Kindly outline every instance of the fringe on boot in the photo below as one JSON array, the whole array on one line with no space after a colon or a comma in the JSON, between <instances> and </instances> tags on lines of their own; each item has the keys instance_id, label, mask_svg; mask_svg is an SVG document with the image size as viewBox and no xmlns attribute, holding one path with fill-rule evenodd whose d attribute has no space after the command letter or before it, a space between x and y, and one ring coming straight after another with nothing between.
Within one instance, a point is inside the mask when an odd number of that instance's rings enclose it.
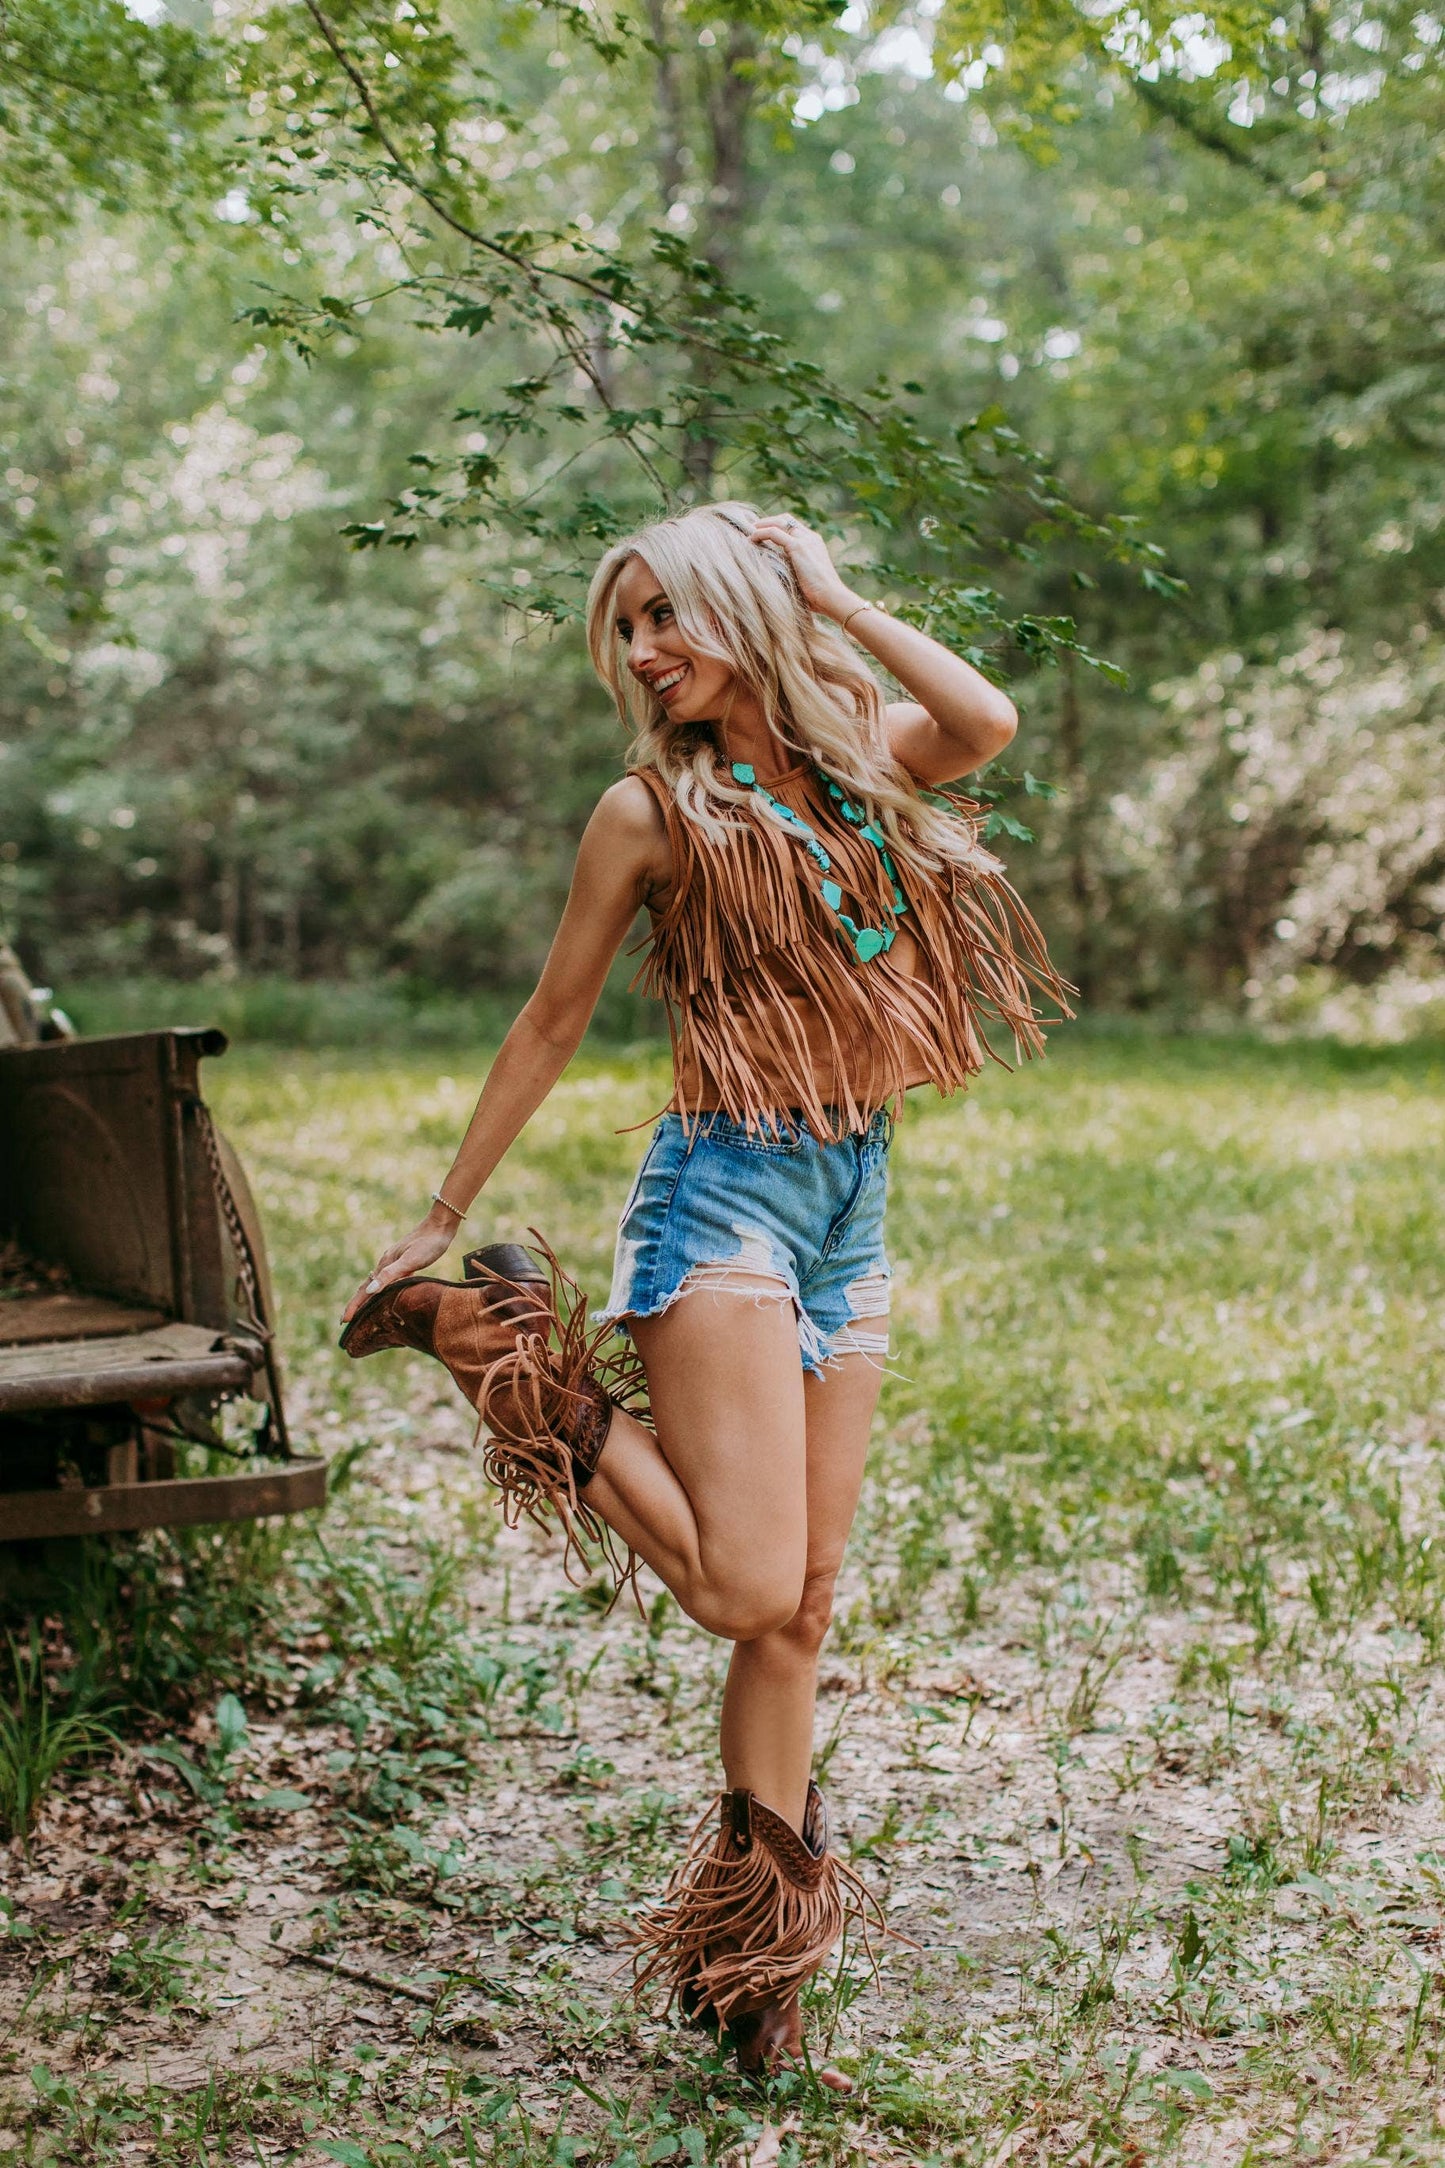
<instances>
[{"instance_id":1,"label":"fringe on boot","mask_svg":"<svg viewBox=\"0 0 1445 2168\"><path fill-rule=\"evenodd\" d=\"M661 1901L634 1925L634 1993L640 2000L655 1983L666 1987L665 2011L679 2005L690 2015L712 2014L720 2028L795 1993L820 1970L847 1927L855 1927L868 1962L877 1971L875 1939L888 1932L880 1905L857 1873L825 1845L814 1852L785 1820L743 1789L723 1793L719 1812L710 1807L693 1831L685 1857L669 1881Z\"/></svg>"},{"instance_id":2,"label":"fringe on boot","mask_svg":"<svg viewBox=\"0 0 1445 2168\"><path fill-rule=\"evenodd\" d=\"M642 1611L636 1580L642 1562L587 1505L584 1497L616 1407L650 1422L645 1373L639 1356L610 1326L588 1325L588 1297L535 1228L528 1230L549 1282L551 1316L522 1320L512 1348L486 1366L477 1396L479 1415L476 1437L486 1478L500 1491L503 1517L514 1528L523 1516L546 1529L553 1514L564 1535L564 1570L573 1581L590 1570L586 1545L601 1554L615 1582L613 1604L628 1586Z\"/></svg>"}]
</instances>

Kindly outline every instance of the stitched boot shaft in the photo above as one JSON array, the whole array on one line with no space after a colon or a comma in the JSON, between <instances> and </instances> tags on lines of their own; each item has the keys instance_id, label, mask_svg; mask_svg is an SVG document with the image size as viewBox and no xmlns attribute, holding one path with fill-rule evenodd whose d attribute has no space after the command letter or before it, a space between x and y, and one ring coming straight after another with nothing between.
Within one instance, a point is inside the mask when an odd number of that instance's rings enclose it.
<instances>
[{"instance_id":1,"label":"stitched boot shaft","mask_svg":"<svg viewBox=\"0 0 1445 2168\"><path fill-rule=\"evenodd\" d=\"M884 1928L880 1908L861 1880L828 1846L826 1810L816 1786L810 1786L804 1836L746 1789L723 1793L714 1829L712 1809L694 1831L687 1855L669 1882L661 1903L641 1916L633 1932L637 1943L635 1991L640 1997L653 1983L666 1986L666 2008L678 2003L697 2016L710 2012L719 2025L733 2032L745 2068L761 2067L771 2049L792 2052L801 2032L795 2003L799 1989L819 1971L850 1921L855 1922L871 1959L873 1931Z\"/></svg>"},{"instance_id":2,"label":"stitched boot shaft","mask_svg":"<svg viewBox=\"0 0 1445 2168\"><path fill-rule=\"evenodd\" d=\"M645 1399L640 1363L627 1355L604 1357L599 1350L612 1335L587 1328L586 1297L562 1271L551 1251L537 1237L545 1265L516 1244L494 1245L467 1254L461 1284L418 1275L395 1283L364 1304L342 1338L343 1349L358 1358L392 1347L412 1347L441 1361L479 1416L478 1437L486 1476L497 1486L509 1526L524 1514L544 1527L552 1514L564 1528L566 1568L588 1566L579 1538L600 1548L619 1588L636 1572L636 1562L579 1496L594 1472L617 1402Z\"/></svg>"}]
</instances>

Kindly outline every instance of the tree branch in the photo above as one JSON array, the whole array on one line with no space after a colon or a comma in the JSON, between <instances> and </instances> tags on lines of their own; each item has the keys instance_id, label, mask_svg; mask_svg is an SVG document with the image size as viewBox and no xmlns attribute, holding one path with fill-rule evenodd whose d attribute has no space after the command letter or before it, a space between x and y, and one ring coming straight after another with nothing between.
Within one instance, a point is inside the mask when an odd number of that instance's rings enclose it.
<instances>
[{"instance_id":1,"label":"tree branch","mask_svg":"<svg viewBox=\"0 0 1445 2168\"><path fill-rule=\"evenodd\" d=\"M304 0L334 58L357 92L375 135L399 176L453 232L470 244L508 264L523 280L543 309L546 322L574 364L586 378L606 412L616 411L583 336L548 302L543 285L544 277L560 279L582 288L599 301L610 305L615 297L601 284L550 266L544 270L527 257L466 223L428 186L393 139L377 107L363 72L357 67L318 0ZM622 440L665 502L672 496L661 473L628 431L622 430Z\"/></svg>"}]
</instances>

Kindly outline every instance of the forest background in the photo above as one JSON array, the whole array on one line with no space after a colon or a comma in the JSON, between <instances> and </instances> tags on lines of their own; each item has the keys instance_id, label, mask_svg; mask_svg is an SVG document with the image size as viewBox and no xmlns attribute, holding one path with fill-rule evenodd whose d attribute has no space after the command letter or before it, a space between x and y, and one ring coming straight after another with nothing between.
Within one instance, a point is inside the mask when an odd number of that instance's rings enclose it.
<instances>
[{"instance_id":1,"label":"forest background","mask_svg":"<svg viewBox=\"0 0 1445 2168\"><path fill-rule=\"evenodd\" d=\"M1298 0L1165 17L1043 0L916 7L649 0L639 14L479 0L389 7L30 0L4 14L1 386L6 484L0 555L0 927L95 1027L153 1003L157 978L301 1036L384 1028L443 1031L513 997L545 952L582 822L623 752L575 622L580 575L608 535L670 500L744 494L818 518L862 585L945 632L1013 686L1024 716L1017 769L984 778L1013 870L1091 1006L1396 1037L1445 1024L1445 749L1439 722L1445 667L1445 159L1439 18L1398 0ZM636 1023L620 973L602 1022Z\"/></svg>"}]
</instances>

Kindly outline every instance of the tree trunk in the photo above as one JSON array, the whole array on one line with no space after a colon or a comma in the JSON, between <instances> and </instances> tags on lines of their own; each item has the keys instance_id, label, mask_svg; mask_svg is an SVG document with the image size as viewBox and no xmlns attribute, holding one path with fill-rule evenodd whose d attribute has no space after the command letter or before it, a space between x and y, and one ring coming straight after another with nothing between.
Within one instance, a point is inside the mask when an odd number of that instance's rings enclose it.
<instances>
[{"instance_id":1,"label":"tree trunk","mask_svg":"<svg viewBox=\"0 0 1445 2168\"><path fill-rule=\"evenodd\" d=\"M302 964L301 895L299 886L290 885L285 892L282 920L282 963L285 974L292 980L300 979Z\"/></svg>"},{"instance_id":2,"label":"tree trunk","mask_svg":"<svg viewBox=\"0 0 1445 2168\"><path fill-rule=\"evenodd\" d=\"M683 146L684 124L681 80L676 53L670 37L664 0L648 0L647 12L651 37L656 50L655 63L659 113L656 160L659 189L665 213L681 200L683 184Z\"/></svg>"},{"instance_id":3,"label":"tree trunk","mask_svg":"<svg viewBox=\"0 0 1445 2168\"><path fill-rule=\"evenodd\" d=\"M757 36L747 24L736 21L730 26L719 66L710 72L706 98L710 145L709 208L703 234L703 252L721 277L730 281L734 274L739 234L754 193L747 159L748 127L756 90L755 66L758 54Z\"/></svg>"},{"instance_id":4,"label":"tree trunk","mask_svg":"<svg viewBox=\"0 0 1445 2168\"><path fill-rule=\"evenodd\" d=\"M224 846L218 886L219 930L227 945L227 954L221 967L226 975L240 968L243 909L243 871L240 853L234 843Z\"/></svg>"},{"instance_id":5,"label":"tree trunk","mask_svg":"<svg viewBox=\"0 0 1445 2168\"><path fill-rule=\"evenodd\" d=\"M1069 885L1076 923L1076 958L1074 974L1083 1004L1094 999L1097 979L1097 953L1094 884L1088 853L1089 785L1084 760L1083 723L1075 657L1066 655L1063 665L1063 689L1060 713L1060 748L1069 804L1067 857Z\"/></svg>"},{"instance_id":6,"label":"tree trunk","mask_svg":"<svg viewBox=\"0 0 1445 2168\"><path fill-rule=\"evenodd\" d=\"M756 35L746 24L734 22L727 31L726 42L716 61L704 64L704 107L706 116L708 193L700 230L700 252L724 281L732 282L743 223L753 203L754 185L748 162L749 123L757 88L752 66L759 50ZM704 424L686 443L682 463L697 498L710 498L720 443ZM694 391L704 409L713 373L707 354L696 355L692 372Z\"/></svg>"}]
</instances>

